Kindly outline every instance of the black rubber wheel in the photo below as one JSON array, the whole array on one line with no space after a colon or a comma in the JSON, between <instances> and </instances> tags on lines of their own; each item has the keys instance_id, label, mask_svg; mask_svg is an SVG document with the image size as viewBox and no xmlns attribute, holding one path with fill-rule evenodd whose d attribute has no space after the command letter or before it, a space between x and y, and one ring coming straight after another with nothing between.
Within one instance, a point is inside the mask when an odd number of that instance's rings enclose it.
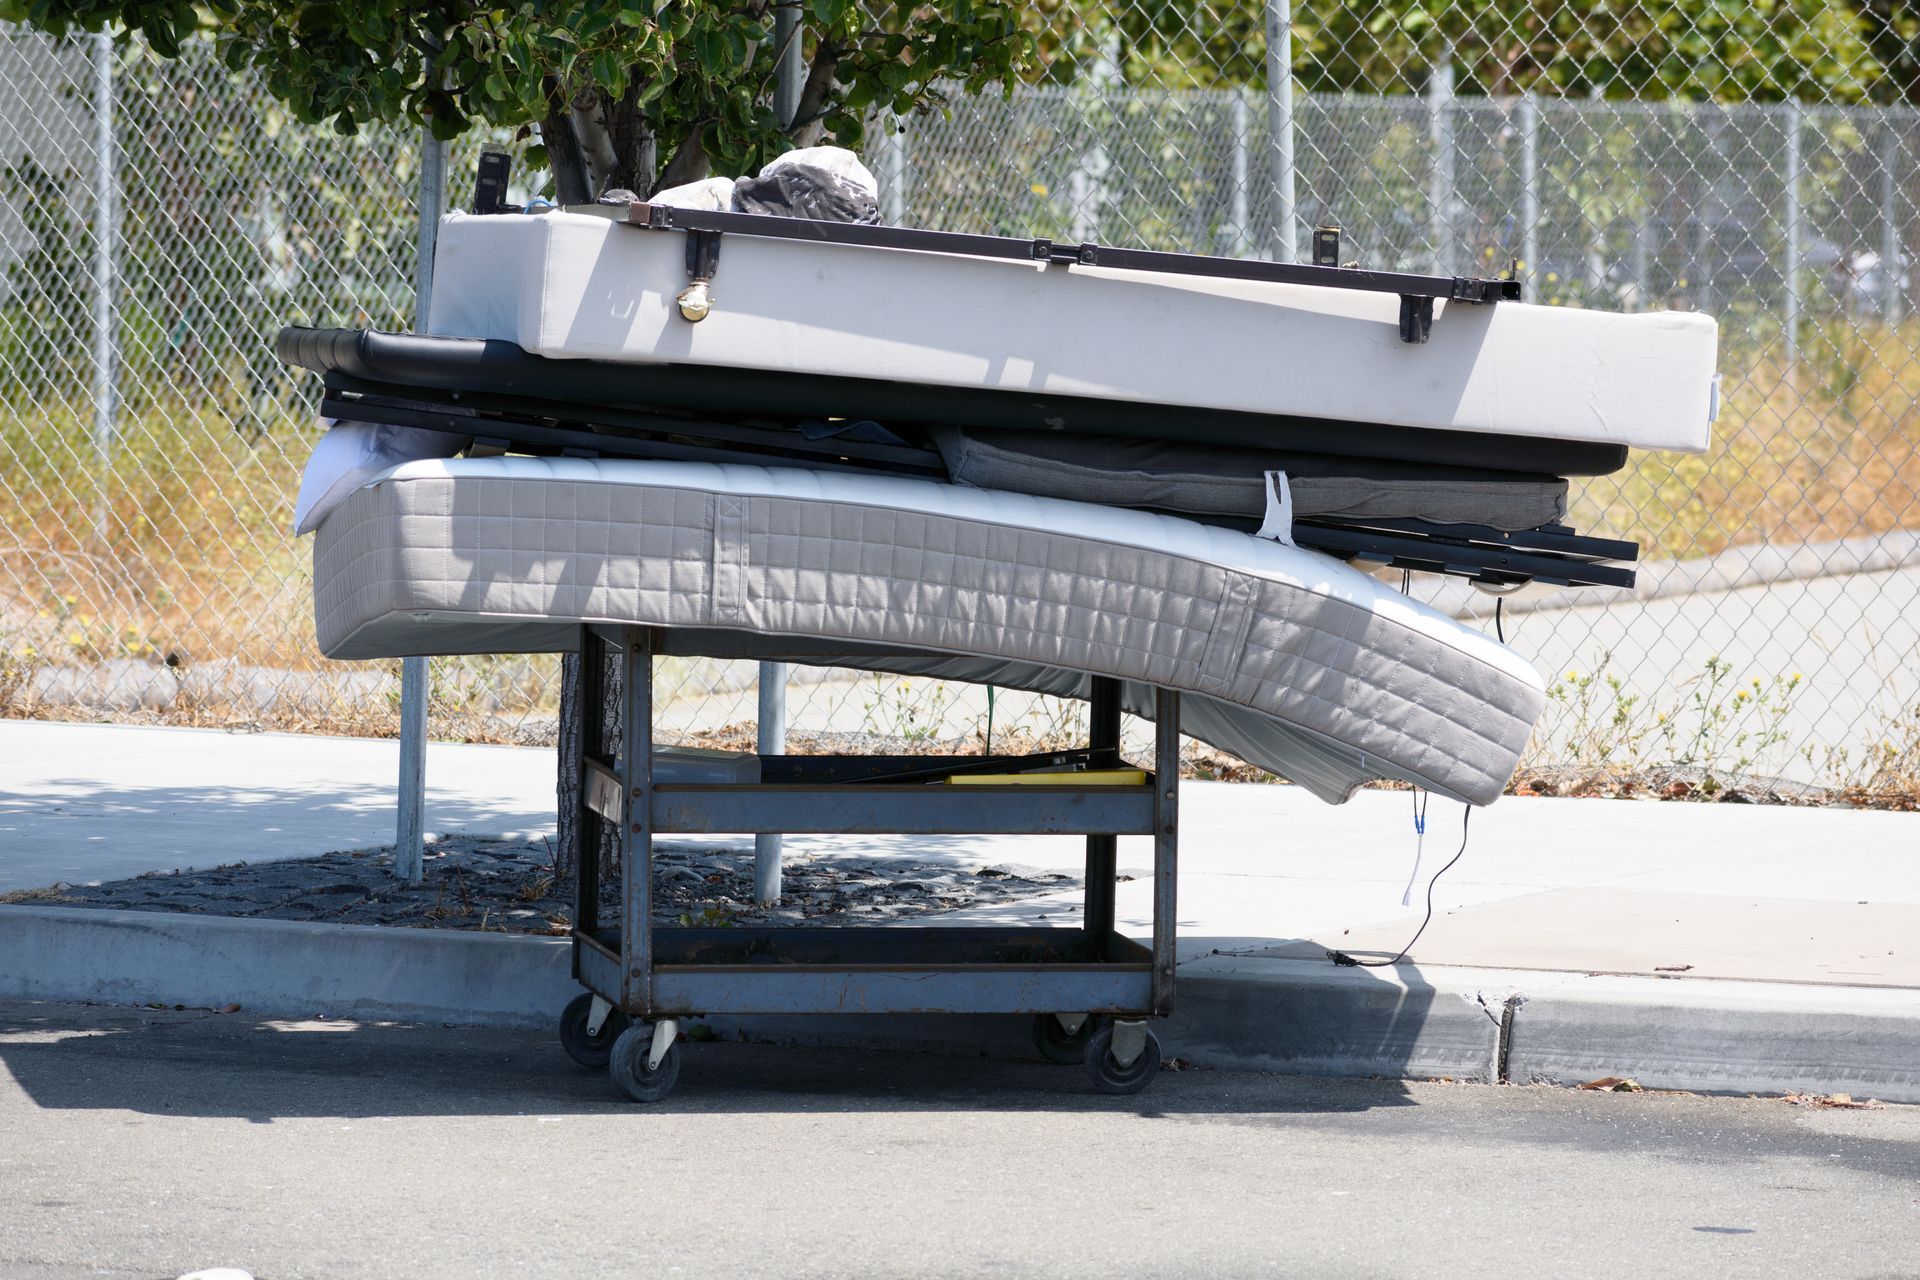
<instances>
[{"instance_id":1,"label":"black rubber wheel","mask_svg":"<svg viewBox=\"0 0 1920 1280\"><path fill-rule=\"evenodd\" d=\"M611 1010L597 1034L589 1035L587 1029L593 998L591 994L583 993L568 1003L560 1019L559 1036L562 1046L570 1057L581 1066L596 1069L607 1067L614 1043L630 1022L628 1016L616 1008Z\"/></svg>"},{"instance_id":2,"label":"black rubber wheel","mask_svg":"<svg viewBox=\"0 0 1920 1280\"><path fill-rule=\"evenodd\" d=\"M1033 1025L1033 1038L1036 1049L1048 1061L1062 1065L1077 1065L1085 1060L1088 1045L1098 1027L1099 1020L1091 1015L1086 1016L1077 1031L1070 1034L1061 1026L1058 1017L1052 1014L1040 1014L1035 1017Z\"/></svg>"},{"instance_id":3,"label":"black rubber wheel","mask_svg":"<svg viewBox=\"0 0 1920 1280\"><path fill-rule=\"evenodd\" d=\"M1108 1022L1098 1029L1088 1043L1085 1060L1090 1080L1098 1091L1114 1095L1130 1095L1144 1090L1159 1073L1162 1057L1156 1037L1148 1030L1140 1056L1124 1069L1112 1056L1113 1026Z\"/></svg>"},{"instance_id":4,"label":"black rubber wheel","mask_svg":"<svg viewBox=\"0 0 1920 1280\"><path fill-rule=\"evenodd\" d=\"M677 1082L681 1061L681 1046L677 1038L658 1065L649 1072L647 1065L653 1038L653 1028L646 1024L634 1024L621 1034L614 1044L608 1067L611 1080L623 1095L636 1102L651 1103L663 1100Z\"/></svg>"}]
</instances>

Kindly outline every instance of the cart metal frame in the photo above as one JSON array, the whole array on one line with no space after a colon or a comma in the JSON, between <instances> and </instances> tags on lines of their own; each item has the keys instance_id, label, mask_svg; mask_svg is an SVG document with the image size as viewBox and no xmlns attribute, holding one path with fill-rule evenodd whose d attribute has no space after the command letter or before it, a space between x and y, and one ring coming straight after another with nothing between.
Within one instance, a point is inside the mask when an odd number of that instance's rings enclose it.
<instances>
[{"instance_id":1,"label":"cart metal frame","mask_svg":"<svg viewBox=\"0 0 1920 1280\"><path fill-rule=\"evenodd\" d=\"M1057 1019L1064 1037L1085 1040L1094 1084L1111 1092L1133 1092L1143 1058L1159 1059L1145 1020L1171 1011L1175 971L1179 694L1156 690L1154 767L1141 785L938 785L954 775L1051 767L1119 768L1121 685L1116 679L1093 679L1087 747L1032 756L762 756L759 784L658 785L653 778L653 657L736 650L694 631L588 624L581 631L580 731L572 767L580 780L573 972L593 998L584 1033L602 1037L609 1016L638 1020L613 1043L609 1056L616 1083L640 1101L664 1095L680 1018L710 1015L931 1012L1025 1014ZM652 843L657 834L764 833L918 835L1081 834L1086 837L1086 899L1081 928L855 926L661 929L652 923ZM1150 835L1154 840L1153 927L1151 947L1123 936L1114 929L1117 836ZM609 659L617 661L622 678L620 750L614 751L603 705ZM620 901L601 902L602 843L621 850Z\"/></svg>"}]
</instances>

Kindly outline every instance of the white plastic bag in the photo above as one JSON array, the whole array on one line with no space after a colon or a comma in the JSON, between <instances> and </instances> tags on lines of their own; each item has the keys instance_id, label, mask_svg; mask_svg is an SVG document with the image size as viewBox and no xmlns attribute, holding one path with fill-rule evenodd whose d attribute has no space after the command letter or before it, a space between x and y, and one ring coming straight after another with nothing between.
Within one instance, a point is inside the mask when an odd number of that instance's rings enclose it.
<instances>
[{"instance_id":1,"label":"white plastic bag","mask_svg":"<svg viewBox=\"0 0 1920 1280\"><path fill-rule=\"evenodd\" d=\"M735 180L724 177L714 177L664 190L649 197L649 203L672 207L712 211L728 211L732 205Z\"/></svg>"}]
</instances>

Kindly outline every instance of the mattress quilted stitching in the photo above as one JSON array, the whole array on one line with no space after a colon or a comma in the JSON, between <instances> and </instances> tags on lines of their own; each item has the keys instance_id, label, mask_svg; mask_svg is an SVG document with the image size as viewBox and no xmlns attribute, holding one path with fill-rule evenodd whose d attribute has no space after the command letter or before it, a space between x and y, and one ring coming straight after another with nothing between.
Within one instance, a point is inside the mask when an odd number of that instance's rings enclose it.
<instances>
[{"instance_id":1,"label":"mattress quilted stitching","mask_svg":"<svg viewBox=\"0 0 1920 1280\"><path fill-rule=\"evenodd\" d=\"M1039 663L1192 689L1281 719L1451 793L1486 801L1502 787L1541 707L1541 691L1446 641L1334 596L1176 555L1030 528L966 521L918 511L764 495L740 499L741 612L717 624ZM705 625L719 591L714 571L734 556L717 539L714 495L694 488L463 477L378 484L357 494L323 526L316 544L316 616L322 647L332 652L389 616L424 611ZM1234 636L1237 659L1215 682L1208 647L1219 627Z\"/></svg>"}]
</instances>

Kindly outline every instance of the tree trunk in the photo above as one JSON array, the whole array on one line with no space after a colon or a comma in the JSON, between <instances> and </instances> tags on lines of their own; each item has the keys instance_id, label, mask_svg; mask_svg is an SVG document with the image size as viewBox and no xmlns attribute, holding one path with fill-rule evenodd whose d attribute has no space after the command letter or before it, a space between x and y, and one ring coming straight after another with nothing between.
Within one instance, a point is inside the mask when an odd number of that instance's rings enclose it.
<instances>
[{"instance_id":1,"label":"tree trunk","mask_svg":"<svg viewBox=\"0 0 1920 1280\"><path fill-rule=\"evenodd\" d=\"M557 764L557 804L555 877L561 884L570 884L581 865L580 797L582 784L574 766L587 725L581 713L581 657L577 654L563 655ZM615 758L624 750L622 718L624 693L619 659L610 657L602 674L603 704L600 711L603 751ZM619 868L619 833L601 825L600 864L606 874Z\"/></svg>"},{"instance_id":2,"label":"tree trunk","mask_svg":"<svg viewBox=\"0 0 1920 1280\"><path fill-rule=\"evenodd\" d=\"M578 756L582 722L578 714L580 661L579 654L567 654L562 657L558 744L555 879L563 883L569 882L579 863L581 777L573 765Z\"/></svg>"}]
</instances>

